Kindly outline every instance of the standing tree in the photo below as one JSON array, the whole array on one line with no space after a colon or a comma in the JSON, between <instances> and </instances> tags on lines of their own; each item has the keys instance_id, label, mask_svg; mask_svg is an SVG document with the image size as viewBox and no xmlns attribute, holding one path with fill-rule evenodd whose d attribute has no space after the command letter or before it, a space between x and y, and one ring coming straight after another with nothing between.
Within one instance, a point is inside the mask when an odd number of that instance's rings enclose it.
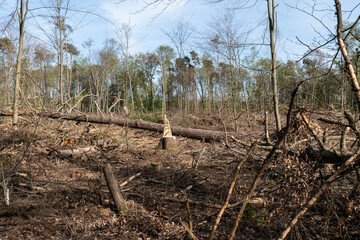
<instances>
[{"instance_id":1,"label":"standing tree","mask_svg":"<svg viewBox=\"0 0 360 240\"><path fill-rule=\"evenodd\" d=\"M168 26L170 27L166 30L162 30L165 34L171 41L174 45L180 58L184 57L185 47L185 46L188 42L189 38L190 38L194 31L192 27L189 22L190 21L185 21L185 19L184 18L180 18L175 24Z\"/></svg>"},{"instance_id":2,"label":"standing tree","mask_svg":"<svg viewBox=\"0 0 360 240\"><path fill-rule=\"evenodd\" d=\"M130 45L130 39L132 34L133 28L134 27L129 24L131 23L124 23L121 28L119 32L119 40L123 57L125 58L126 70L126 74L125 95L125 106L129 105L128 104L127 95L127 88L128 90L129 88L131 101L132 111L135 107L132 84L132 73L130 67L130 62L129 64L130 59L129 50L131 46Z\"/></svg>"},{"instance_id":3,"label":"standing tree","mask_svg":"<svg viewBox=\"0 0 360 240\"><path fill-rule=\"evenodd\" d=\"M9 99L11 98L10 93L10 89L11 73L13 66L13 57L14 45L12 41L7 37L5 37L0 39L0 52L2 56L2 67L4 74L3 82L2 86L2 95L4 99L4 101L6 105L10 104L11 100Z\"/></svg>"},{"instance_id":4,"label":"standing tree","mask_svg":"<svg viewBox=\"0 0 360 240\"><path fill-rule=\"evenodd\" d=\"M50 96L49 90L48 73L48 69L55 56L50 50L46 48L46 46L39 44L35 46L34 53L34 60L38 65L41 76L44 80L43 84L42 91L44 94L45 99L49 100Z\"/></svg>"},{"instance_id":5,"label":"standing tree","mask_svg":"<svg viewBox=\"0 0 360 240\"><path fill-rule=\"evenodd\" d=\"M273 96L274 111L276 123L277 131L281 131L281 124L279 112L278 105L277 80L277 74L276 76L277 70L276 58L275 45L275 26L276 22L275 15L276 6L275 5L274 0L267 0L268 6L268 15L269 23L270 37L271 59L272 60L271 65L271 80L272 84Z\"/></svg>"},{"instance_id":6,"label":"standing tree","mask_svg":"<svg viewBox=\"0 0 360 240\"><path fill-rule=\"evenodd\" d=\"M165 45L161 45L155 50L159 64L161 68L162 80L162 96L163 100L162 105L162 118L166 111L166 93L168 93L168 105L172 104L173 97L172 92L173 94L173 87L172 82L168 81L170 77L171 71L173 64L172 62L175 57L175 54L174 49L169 46Z\"/></svg>"},{"instance_id":7,"label":"standing tree","mask_svg":"<svg viewBox=\"0 0 360 240\"><path fill-rule=\"evenodd\" d=\"M21 71L22 55L23 51L24 29L25 23L28 11L28 0L20 0L20 4L19 9L17 9L19 25L19 36L18 51L16 67L15 83L14 92L13 109L14 113L13 114L13 126L14 130L18 130L18 109L19 99L20 85Z\"/></svg>"}]
</instances>

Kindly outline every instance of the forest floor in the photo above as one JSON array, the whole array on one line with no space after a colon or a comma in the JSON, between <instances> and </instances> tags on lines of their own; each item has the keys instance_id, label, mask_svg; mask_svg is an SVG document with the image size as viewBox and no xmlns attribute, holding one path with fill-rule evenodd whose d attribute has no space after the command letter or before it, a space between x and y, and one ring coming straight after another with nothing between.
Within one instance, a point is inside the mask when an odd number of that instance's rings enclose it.
<instances>
[{"instance_id":1,"label":"forest floor","mask_svg":"<svg viewBox=\"0 0 360 240\"><path fill-rule=\"evenodd\" d=\"M224 203L236 166L249 148L235 141L229 141L230 148L223 142L209 143L177 136L178 150L156 150L162 133L136 129L127 129L115 125L97 124L24 116L20 122L20 130L16 132L11 129L11 117L0 117L0 146L1 174L12 173L8 183L10 190L10 206L4 206L4 194L0 193L0 239L187 239L191 239L183 225L188 226L191 221L193 232L198 239L207 239L219 210ZM295 154L284 151L277 154L264 174L254 196L259 203L248 204L235 239L276 239L292 218L318 189L322 181L320 176L329 174L334 171L332 166L323 166L316 168L314 163L307 161ZM343 210L356 175L350 175L335 182L291 231L289 239L354 239L360 236L360 219L359 196L355 202L354 212L346 215ZM228 239L238 212L244 199L258 170L269 151L258 148L242 168L230 201L231 207L226 210L221 220L215 239ZM180 115L169 115L171 125L224 131L224 123L215 115L189 116L185 118ZM101 168L110 163L119 185L135 175L133 179L120 188L128 206L128 211L117 214ZM240 140L249 144L257 139L264 140L263 115L252 114L249 126L244 116L239 119L238 136L242 136ZM293 135L288 144L310 137L305 128L300 132L300 126ZM87 148L88 151L67 154L60 150ZM331 126L317 124L314 116L311 121L321 130ZM297 146L299 153L306 147L304 143ZM328 130L338 136L336 128ZM274 126L270 125L270 133L274 132ZM228 131L234 130L229 123ZM274 134L272 140L277 141Z\"/></svg>"}]
</instances>

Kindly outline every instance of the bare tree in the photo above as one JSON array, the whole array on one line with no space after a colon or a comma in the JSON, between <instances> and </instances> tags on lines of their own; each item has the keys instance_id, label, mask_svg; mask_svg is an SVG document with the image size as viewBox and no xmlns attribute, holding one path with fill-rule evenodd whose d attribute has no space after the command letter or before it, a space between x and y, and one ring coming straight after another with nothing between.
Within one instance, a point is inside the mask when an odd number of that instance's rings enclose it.
<instances>
[{"instance_id":1,"label":"bare tree","mask_svg":"<svg viewBox=\"0 0 360 240\"><path fill-rule=\"evenodd\" d=\"M167 30L162 30L164 33L171 41L175 47L180 58L184 57L185 46L188 42L189 38L190 38L194 31L193 27L190 25L189 21L185 20L182 16L180 19L173 24L169 26Z\"/></svg>"},{"instance_id":2,"label":"bare tree","mask_svg":"<svg viewBox=\"0 0 360 240\"><path fill-rule=\"evenodd\" d=\"M13 116L13 126L14 130L18 130L18 109L19 99L20 85L21 71L22 57L23 51L24 29L25 23L28 11L28 0L21 0L19 8L17 10L19 25L19 39L18 50L16 68L15 85L14 90L13 111L14 111Z\"/></svg>"},{"instance_id":3,"label":"bare tree","mask_svg":"<svg viewBox=\"0 0 360 240\"><path fill-rule=\"evenodd\" d=\"M132 109L136 108L135 107L132 86L132 76L130 67L129 62L129 50L131 46L130 45L130 39L132 34L133 28L130 23L123 23L120 30L119 31L119 40L123 56L125 59L126 68L127 82L125 85L125 104L127 107L127 86L129 85L130 96L131 100Z\"/></svg>"},{"instance_id":4,"label":"bare tree","mask_svg":"<svg viewBox=\"0 0 360 240\"><path fill-rule=\"evenodd\" d=\"M2 63L4 70L4 77L2 91L2 95L5 101L6 105L10 104L11 100L10 87L11 77L13 69L14 59L13 57L14 53L14 47L15 49L13 42L10 38L6 37L0 39L0 52L2 55Z\"/></svg>"},{"instance_id":5,"label":"bare tree","mask_svg":"<svg viewBox=\"0 0 360 240\"><path fill-rule=\"evenodd\" d=\"M273 96L274 111L276 123L277 131L281 131L281 124L279 111L278 107L277 78L277 66L276 62L275 41L275 35L276 27L275 29L276 24L275 13L276 7L274 1L275 0L267 0L268 6L268 15L269 23L270 37L271 59L272 60L271 67L271 80L272 84Z\"/></svg>"}]
</instances>

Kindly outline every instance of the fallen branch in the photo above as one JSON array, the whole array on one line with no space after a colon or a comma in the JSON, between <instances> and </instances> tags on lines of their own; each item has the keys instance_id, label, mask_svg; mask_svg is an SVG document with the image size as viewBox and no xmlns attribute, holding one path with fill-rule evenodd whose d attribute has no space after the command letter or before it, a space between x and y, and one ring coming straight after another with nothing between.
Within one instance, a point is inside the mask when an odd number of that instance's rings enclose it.
<instances>
[{"instance_id":1,"label":"fallen branch","mask_svg":"<svg viewBox=\"0 0 360 240\"><path fill-rule=\"evenodd\" d=\"M301 114L301 116L304 122L308 129L311 133L318 143L322 150L326 151L330 151L325 145L322 140L321 140L313 129L310 125L309 121L308 120L304 114ZM335 151L334 154L336 154Z\"/></svg>"},{"instance_id":2,"label":"fallen branch","mask_svg":"<svg viewBox=\"0 0 360 240\"><path fill-rule=\"evenodd\" d=\"M229 239L232 240L234 239L236 232L237 229L242 217L245 210L247 204L253 195L255 190L257 186L260 181L262 175L275 154L277 149L279 148L285 139L288 134L292 124L292 119L291 115L295 100L295 98L297 91L300 86L304 81L301 81L293 91L291 95L291 99L287 115L287 121L286 126L284 129L283 133L280 138L273 147L272 149L265 159L260 170L258 172L254 179L251 187L249 191L248 192L236 219L234 226Z\"/></svg>"},{"instance_id":3,"label":"fallen branch","mask_svg":"<svg viewBox=\"0 0 360 240\"><path fill-rule=\"evenodd\" d=\"M339 167L339 169L331 175L321 187L319 191L308 201L304 207L293 219L287 228L286 228L278 239L279 240L283 240L287 236L291 229L298 221L300 217L304 215L307 211L317 200L329 186L336 178L339 175L344 171L345 171L348 166L356 159L358 158L360 154L360 150L358 150L355 154Z\"/></svg>"},{"instance_id":4,"label":"fallen branch","mask_svg":"<svg viewBox=\"0 0 360 240\"><path fill-rule=\"evenodd\" d=\"M191 229L184 224L180 218L180 222L182 225L192 238L192 239L197 240L199 239L194 235L194 234Z\"/></svg>"},{"instance_id":5,"label":"fallen branch","mask_svg":"<svg viewBox=\"0 0 360 240\"><path fill-rule=\"evenodd\" d=\"M165 197L164 200L169 201L183 203L189 202L188 203L202 206L210 208L218 209L222 209L223 207L223 205L218 204L214 204L196 201L188 199L183 199L169 198ZM264 199L258 198L250 198L252 199L248 200L248 203L253 204L259 204L266 205L266 201ZM243 203L244 203L244 199L233 204L230 204L226 207L229 208L234 208Z\"/></svg>"},{"instance_id":6,"label":"fallen branch","mask_svg":"<svg viewBox=\"0 0 360 240\"><path fill-rule=\"evenodd\" d=\"M209 237L209 240L211 240L215 238L215 233L220 222L222 216L229 204L230 198L232 194L233 190L235 186L236 180L242 166L247 160L255 149L260 140L256 140L252 145L247 154L238 164L236 167L232 182L231 183L225 202L223 206L219 212L214 224L212 228L212 231Z\"/></svg>"},{"instance_id":7,"label":"fallen branch","mask_svg":"<svg viewBox=\"0 0 360 240\"><path fill-rule=\"evenodd\" d=\"M197 170L200 160L202 156L206 149L206 147L204 147L204 148L199 155L196 161L194 169Z\"/></svg>"},{"instance_id":8,"label":"fallen branch","mask_svg":"<svg viewBox=\"0 0 360 240\"><path fill-rule=\"evenodd\" d=\"M125 181L119 185L119 187L123 187L129 183L130 182L137 177L141 175L140 171L139 173L136 174L132 176Z\"/></svg>"}]
</instances>

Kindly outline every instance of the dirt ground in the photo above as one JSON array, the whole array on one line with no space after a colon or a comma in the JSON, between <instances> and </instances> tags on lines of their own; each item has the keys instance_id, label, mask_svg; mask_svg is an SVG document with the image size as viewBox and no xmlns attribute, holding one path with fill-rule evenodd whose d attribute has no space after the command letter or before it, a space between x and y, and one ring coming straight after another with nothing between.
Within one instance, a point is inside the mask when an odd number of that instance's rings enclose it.
<instances>
[{"instance_id":1,"label":"dirt ground","mask_svg":"<svg viewBox=\"0 0 360 240\"><path fill-rule=\"evenodd\" d=\"M8 116L0 118L0 146L1 174L7 176L10 193L10 206L4 206L4 194L0 193L0 239L187 239L191 239L183 225L190 227L198 239L207 239L220 208L224 203L236 166L249 148L235 141L229 141L230 148L223 142L209 143L177 136L178 151L157 150L162 133L136 129L127 129L114 125L104 125L27 116L21 119L21 130L16 132L11 129L11 120ZM236 239L276 239L294 216L320 187L324 177L334 171L334 166L319 166L296 153L284 151L275 156L257 188L255 197L259 203L248 204L237 231ZM355 180L355 174L349 174L334 183L292 230L288 239L360 239L360 219L359 196L355 199L353 213L345 214L344 207ZM230 201L231 207L225 211L217 231L216 239L228 239L238 212L256 174L269 150L258 148L242 168ZM136 176L121 188L121 192L126 200L129 211L117 214L101 168L110 163L119 184L126 182L130 177ZM173 114L169 118L173 125L220 130L224 130L224 123L215 116L190 116L185 119ZM242 136L240 140L249 144L258 139L264 140L263 120L261 115L252 115L250 127L244 117L239 119L238 133ZM311 137L305 130L301 131L297 127L287 144ZM61 150L82 148L88 151L67 153ZM306 144L296 146L300 153ZM329 129L332 134L337 135L336 129ZM236 129L229 124L227 131ZM320 130L330 126L318 125Z\"/></svg>"}]
</instances>

